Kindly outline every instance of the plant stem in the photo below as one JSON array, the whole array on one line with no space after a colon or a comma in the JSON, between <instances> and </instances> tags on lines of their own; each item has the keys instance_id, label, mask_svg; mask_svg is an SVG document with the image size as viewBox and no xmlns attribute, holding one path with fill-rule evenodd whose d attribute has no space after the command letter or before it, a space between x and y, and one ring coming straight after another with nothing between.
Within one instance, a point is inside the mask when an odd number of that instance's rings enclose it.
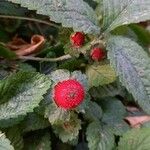
<instances>
[{"instance_id":1,"label":"plant stem","mask_svg":"<svg viewBox=\"0 0 150 150\"><path fill-rule=\"evenodd\" d=\"M44 24L58 28L59 28L59 25L49 22L42 20L34 18L23 17L19 16L14 16L4 15L0 15L0 18L12 19L25 20L36 22Z\"/></svg>"},{"instance_id":2,"label":"plant stem","mask_svg":"<svg viewBox=\"0 0 150 150\"><path fill-rule=\"evenodd\" d=\"M67 55L66 55L56 58L43 58L28 56L18 56L18 59L27 60L40 61L52 62L56 62L66 60L72 58L69 54Z\"/></svg>"}]
</instances>

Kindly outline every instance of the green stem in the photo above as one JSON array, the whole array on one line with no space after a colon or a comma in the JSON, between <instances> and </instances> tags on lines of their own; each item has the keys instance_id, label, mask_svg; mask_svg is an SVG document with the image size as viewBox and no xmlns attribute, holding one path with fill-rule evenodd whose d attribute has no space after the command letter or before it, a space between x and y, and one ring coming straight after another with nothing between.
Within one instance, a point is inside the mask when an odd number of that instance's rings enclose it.
<instances>
[{"instance_id":1,"label":"green stem","mask_svg":"<svg viewBox=\"0 0 150 150\"><path fill-rule=\"evenodd\" d=\"M92 41L86 44L86 45L81 48L80 47L80 51L82 54L86 54L87 51L91 49L91 47L97 44L101 44L105 46L105 42L99 39L96 39Z\"/></svg>"},{"instance_id":2,"label":"green stem","mask_svg":"<svg viewBox=\"0 0 150 150\"><path fill-rule=\"evenodd\" d=\"M66 60L72 58L70 55L66 55L56 58L42 58L38 57L26 56L18 56L18 59L27 60L40 61L52 62L56 62Z\"/></svg>"}]
</instances>

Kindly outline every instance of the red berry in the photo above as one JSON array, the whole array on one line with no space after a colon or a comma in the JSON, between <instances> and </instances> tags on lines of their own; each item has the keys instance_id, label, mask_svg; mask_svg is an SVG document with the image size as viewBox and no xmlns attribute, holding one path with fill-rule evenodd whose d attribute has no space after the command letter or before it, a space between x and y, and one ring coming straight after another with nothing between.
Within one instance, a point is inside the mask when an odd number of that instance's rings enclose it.
<instances>
[{"instance_id":1,"label":"red berry","mask_svg":"<svg viewBox=\"0 0 150 150\"><path fill-rule=\"evenodd\" d=\"M104 53L103 49L99 48L94 48L91 52L91 58L95 61L99 61L103 59L105 55L105 51Z\"/></svg>"},{"instance_id":2,"label":"red berry","mask_svg":"<svg viewBox=\"0 0 150 150\"><path fill-rule=\"evenodd\" d=\"M79 48L80 47L84 44L85 40L85 36L84 33L80 32L75 32L77 33L72 34L70 38L71 42L73 45L74 46Z\"/></svg>"},{"instance_id":3,"label":"red berry","mask_svg":"<svg viewBox=\"0 0 150 150\"><path fill-rule=\"evenodd\" d=\"M84 99L85 93L84 88L78 81L71 79L67 80L66 80L58 83L54 88L54 94L53 98L58 107L61 107L65 109L71 109L77 107Z\"/></svg>"}]
</instances>

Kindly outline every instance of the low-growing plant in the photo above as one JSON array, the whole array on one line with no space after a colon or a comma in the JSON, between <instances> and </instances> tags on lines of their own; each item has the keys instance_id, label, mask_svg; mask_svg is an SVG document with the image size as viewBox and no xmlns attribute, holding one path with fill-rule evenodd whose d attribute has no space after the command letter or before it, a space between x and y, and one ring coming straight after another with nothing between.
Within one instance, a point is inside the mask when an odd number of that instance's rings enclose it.
<instances>
[{"instance_id":1,"label":"low-growing plant","mask_svg":"<svg viewBox=\"0 0 150 150\"><path fill-rule=\"evenodd\" d=\"M150 0L2 0L0 3L0 100L0 150L71 150L150 150L150 44L150 34L149 30L150 10Z\"/></svg>"}]
</instances>

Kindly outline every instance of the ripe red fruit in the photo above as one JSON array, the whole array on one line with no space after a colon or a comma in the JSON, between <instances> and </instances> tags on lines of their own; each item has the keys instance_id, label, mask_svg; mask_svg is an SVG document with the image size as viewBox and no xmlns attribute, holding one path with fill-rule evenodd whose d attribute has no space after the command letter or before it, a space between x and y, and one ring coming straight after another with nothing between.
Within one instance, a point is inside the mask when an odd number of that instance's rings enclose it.
<instances>
[{"instance_id":1,"label":"ripe red fruit","mask_svg":"<svg viewBox=\"0 0 150 150\"><path fill-rule=\"evenodd\" d=\"M99 61L103 59L105 55L105 51L104 53L103 49L99 48L94 48L93 50L92 48L91 54L90 54L92 59L95 61Z\"/></svg>"},{"instance_id":2,"label":"ripe red fruit","mask_svg":"<svg viewBox=\"0 0 150 150\"><path fill-rule=\"evenodd\" d=\"M80 47L84 44L85 40L85 36L84 33L80 32L75 32L77 33L72 34L70 38L71 42L73 45L74 46L79 48Z\"/></svg>"},{"instance_id":3,"label":"ripe red fruit","mask_svg":"<svg viewBox=\"0 0 150 150\"><path fill-rule=\"evenodd\" d=\"M66 80L58 83L54 88L53 98L58 107L61 107L65 109L71 109L77 107L84 99L85 93L84 88L78 81L71 79L67 80Z\"/></svg>"}]
</instances>

